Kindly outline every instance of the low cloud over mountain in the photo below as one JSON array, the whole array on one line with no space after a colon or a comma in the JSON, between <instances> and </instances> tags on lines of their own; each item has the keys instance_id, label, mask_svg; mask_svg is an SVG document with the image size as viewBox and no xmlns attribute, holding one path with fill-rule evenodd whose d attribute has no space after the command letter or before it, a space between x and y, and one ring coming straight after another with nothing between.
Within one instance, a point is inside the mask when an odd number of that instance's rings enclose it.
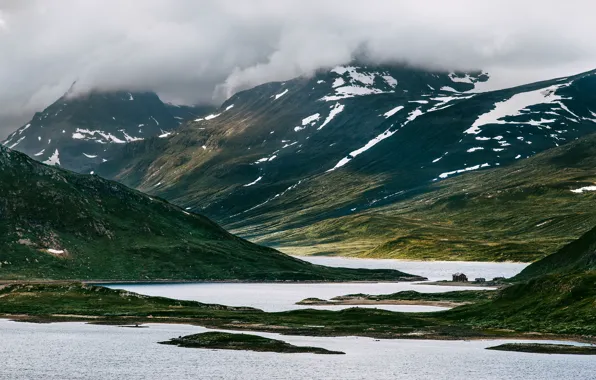
<instances>
[{"instance_id":1,"label":"low cloud over mountain","mask_svg":"<svg viewBox=\"0 0 596 380\"><path fill-rule=\"evenodd\" d=\"M76 90L101 89L154 90L167 100L180 103L218 103L236 91L269 81L283 80L349 61L357 54L376 63L399 61L419 66L456 69L482 69L504 75L493 75L494 83L502 86L578 72L595 66L596 41L590 32L595 6L586 2L574 7L553 0L516 2L508 0L490 1L445 1L267 0L154 0L109 2L98 0L26 1L0 0L0 49L2 56L0 67L0 137L4 137L38 110L42 109L66 91L73 81L77 80Z\"/></svg>"}]
</instances>

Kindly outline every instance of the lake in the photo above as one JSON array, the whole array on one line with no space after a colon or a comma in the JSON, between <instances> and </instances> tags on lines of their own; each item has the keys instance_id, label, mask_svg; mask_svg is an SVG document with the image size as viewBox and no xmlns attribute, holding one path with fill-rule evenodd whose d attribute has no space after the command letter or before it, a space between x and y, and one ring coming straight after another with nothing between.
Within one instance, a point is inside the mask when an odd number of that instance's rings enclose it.
<instances>
[{"instance_id":1,"label":"lake","mask_svg":"<svg viewBox=\"0 0 596 380\"><path fill-rule=\"evenodd\" d=\"M207 331L203 328L194 326L153 324L143 330L108 326L97 326L80 323L32 324L0 320L0 380L28 380L33 379L56 380L104 380L108 379L143 380L174 379L178 380L215 379L235 380L270 379L340 379L345 380L368 379L424 380L435 379L464 380L494 380L593 379L596 372L596 360L590 356L548 355L490 351L483 348L511 341L469 341L378 340L358 337L336 337L332 338L289 336L264 333L259 335L284 340L296 345L312 345L334 350L344 351L347 355L286 354L182 348L156 344L174 337Z\"/></svg>"},{"instance_id":2,"label":"lake","mask_svg":"<svg viewBox=\"0 0 596 380\"><path fill-rule=\"evenodd\" d=\"M307 345L342 351L347 355L286 354L182 348L156 344L174 337L208 331L198 326L151 324L148 328L134 329L111 326L97 326L78 323L31 324L0 320L0 380L125 379L228 379L232 380L261 379L394 379L415 380L440 379L461 380L477 379L486 380L591 379L596 371L596 360L591 356L545 355L484 350L484 348L508 342L513 340L477 341L379 340L360 337L319 337L285 336L269 333L256 334L283 340L296 345ZM459 287L425 285L421 283L350 283L314 284L281 283L267 284L241 283L185 283L181 284L115 284L110 286L146 294L230 305L256 307L269 311L291 310L302 307L293 303L307 297L329 298L349 293L383 294L404 290L431 292L467 289ZM421 262L313 257L305 259L313 263L356 268L392 268L438 280L447 279L455 272L465 272L470 278L479 277L513 276L527 265L516 263ZM386 306L390 310L413 311L435 311L443 308L411 306Z\"/></svg>"},{"instance_id":3,"label":"lake","mask_svg":"<svg viewBox=\"0 0 596 380\"><path fill-rule=\"evenodd\" d=\"M341 295L358 293L375 294L388 294L406 290L415 290L421 292L443 292L452 290L479 289L475 287L459 287L428 285L408 282L394 283L375 283L219 283L137 284L120 284L106 285L109 287L123 289L147 295L158 296L235 306L249 306L268 311L284 311L310 307L294 304L299 301L311 297L326 299ZM392 260L356 259L333 257L299 257L304 260L321 265L360 268L373 268L396 269L409 273L423 276L432 281L450 279L453 272L465 272L469 278L482 277L489 279L500 276L510 277L518 273L529 264L519 263L442 262L427 262ZM446 310L446 308L430 306L400 305L368 305L360 307L379 308L395 311L410 312ZM316 306L331 310L340 310L351 306Z\"/></svg>"}]
</instances>

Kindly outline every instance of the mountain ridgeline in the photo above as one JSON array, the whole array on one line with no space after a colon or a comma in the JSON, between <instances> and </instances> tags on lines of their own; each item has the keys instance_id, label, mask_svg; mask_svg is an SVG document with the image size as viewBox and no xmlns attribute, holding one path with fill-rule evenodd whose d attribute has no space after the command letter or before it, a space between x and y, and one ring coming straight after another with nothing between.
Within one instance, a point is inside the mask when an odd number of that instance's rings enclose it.
<instances>
[{"instance_id":1,"label":"mountain ridgeline","mask_svg":"<svg viewBox=\"0 0 596 380\"><path fill-rule=\"evenodd\" d=\"M148 196L118 183L106 180L94 175L83 175L38 163L21 153L0 147L0 260L0 280L72 279L115 280L241 280L262 281L295 280L344 281L357 280L407 280L416 278L397 271L387 270L365 270L322 267L289 257L275 250L254 244L230 234L205 217L188 212L161 199Z\"/></svg>"},{"instance_id":2,"label":"mountain ridgeline","mask_svg":"<svg viewBox=\"0 0 596 380\"><path fill-rule=\"evenodd\" d=\"M233 95L217 112L182 125L172 136L156 144L155 139L129 144L96 169L98 173L149 193L161 196L187 209L204 213L241 236L294 253L336 253L377 257L501 260L536 260L590 229L586 225L594 219L577 217L572 225L563 226L558 232L532 245L527 234L516 240L516 234L545 220L545 212L536 221L522 211L525 223L502 224L509 237L500 233L474 235L481 225L473 225L481 215L471 207L459 215L460 226L451 225L448 219L434 223L431 212L408 215L419 196L427 194L426 201L434 201L433 195L436 189L455 188L473 172L498 172L516 163L520 169L527 159L593 133L596 129L596 76L591 72L502 90L488 91L491 79L487 73L436 73L403 67L340 66L312 77L267 84ZM558 202L550 210L560 215L570 210ZM392 206L392 212L370 214ZM568 199L573 193L563 192Z\"/></svg>"},{"instance_id":3,"label":"mountain ridgeline","mask_svg":"<svg viewBox=\"0 0 596 380\"><path fill-rule=\"evenodd\" d=\"M111 92L93 91L86 94L66 94L44 110L35 114L31 121L10 135L3 143L5 147L18 150L40 161L50 165L57 165L68 169L87 173L95 166L110 159L111 149L130 142L143 140L153 136L167 137L184 121L196 118L211 111L211 106L199 107L180 106L163 103L155 93L118 91Z\"/></svg>"}]
</instances>

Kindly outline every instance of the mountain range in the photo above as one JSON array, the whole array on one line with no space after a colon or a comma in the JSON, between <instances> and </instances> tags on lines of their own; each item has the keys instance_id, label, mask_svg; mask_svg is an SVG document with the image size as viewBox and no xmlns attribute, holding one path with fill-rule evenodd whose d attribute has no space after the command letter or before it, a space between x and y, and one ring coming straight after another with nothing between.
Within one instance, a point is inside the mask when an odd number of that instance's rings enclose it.
<instances>
[{"instance_id":1,"label":"mountain range","mask_svg":"<svg viewBox=\"0 0 596 380\"><path fill-rule=\"evenodd\" d=\"M335 254L399 258L533 261L553 252L590 229L596 220L590 209L592 177L592 135L596 126L596 80L594 71L501 90L489 90L494 79L484 72L431 72L404 66L368 66L355 64L318 72L313 76L262 85L233 95L218 109L190 119L167 136L160 131L137 141L109 145L109 157L96 160L82 170L75 165L61 164L68 169L93 172L173 202L187 211L203 213L233 232L251 240L292 253ZM81 140L69 138L66 145L83 146ZM15 140L22 128L7 139L7 147Z\"/></svg>"},{"instance_id":2,"label":"mountain range","mask_svg":"<svg viewBox=\"0 0 596 380\"><path fill-rule=\"evenodd\" d=\"M82 94L74 93L72 89L42 111L36 113L30 121L14 132L2 143L5 147L18 150L40 161L50 165L57 165L75 171L88 173L90 169L110 159L111 150L121 145L155 136L164 138L170 135L184 121L196 118L211 111L211 106L181 106L163 103L155 93L119 91L110 92L98 91Z\"/></svg>"},{"instance_id":3,"label":"mountain range","mask_svg":"<svg viewBox=\"0 0 596 380\"><path fill-rule=\"evenodd\" d=\"M443 220L436 220L436 208L411 207L433 204L438 189L455 189L475 172L493 173L493 187L501 183L498 172L533 164L531 158L545 151L562 152L557 148L596 131L595 71L497 91L486 91L492 78L486 73L435 73L404 67L340 66L308 78L265 84L234 95L209 117L191 121L180 127L175 135L156 143L153 139L126 145L119 155L95 169L99 174L169 200L187 209L204 213L232 231L251 240L294 253L321 253L427 259L536 260L587 231L594 220L589 212L571 217L567 202L558 202L538 213L530 213L531 203L518 202L508 217L523 215L525 223L502 219L501 229L488 233L480 228L498 222L503 207L474 210L468 201L466 210L453 220L457 203L453 198ZM527 229L548 220L549 211L567 218L570 223L558 228L546 228L554 233L540 238ZM570 183L561 200L574 196ZM478 219L492 215L494 220L478 224ZM457 197L467 197L465 189L458 188ZM505 194L525 191L508 187ZM537 171L535 181L543 180ZM579 178L589 186L588 178Z\"/></svg>"}]
</instances>

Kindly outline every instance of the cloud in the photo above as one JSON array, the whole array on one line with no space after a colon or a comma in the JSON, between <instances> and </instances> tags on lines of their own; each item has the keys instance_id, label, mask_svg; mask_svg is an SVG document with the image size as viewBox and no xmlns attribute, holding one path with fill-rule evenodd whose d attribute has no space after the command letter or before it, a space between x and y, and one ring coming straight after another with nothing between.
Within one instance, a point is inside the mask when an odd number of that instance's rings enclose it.
<instances>
[{"instance_id":1,"label":"cloud","mask_svg":"<svg viewBox=\"0 0 596 380\"><path fill-rule=\"evenodd\" d=\"M94 0L28 1L0 0L0 137L63 94L76 78L80 91L92 88L111 89L154 90L167 100L182 103L220 102L235 91L273 80L283 80L349 61L358 50L374 62L398 61L431 68L476 69L506 73L503 78L511 82L536 80L545 75L568 74L595 66L596 49L595 28L592 19L596 6L586 0L573 3L550 0L513 1L509 0L429 0L425 1L403 0L125 0L116 1Z\"/></svg>"}]
</instances>

